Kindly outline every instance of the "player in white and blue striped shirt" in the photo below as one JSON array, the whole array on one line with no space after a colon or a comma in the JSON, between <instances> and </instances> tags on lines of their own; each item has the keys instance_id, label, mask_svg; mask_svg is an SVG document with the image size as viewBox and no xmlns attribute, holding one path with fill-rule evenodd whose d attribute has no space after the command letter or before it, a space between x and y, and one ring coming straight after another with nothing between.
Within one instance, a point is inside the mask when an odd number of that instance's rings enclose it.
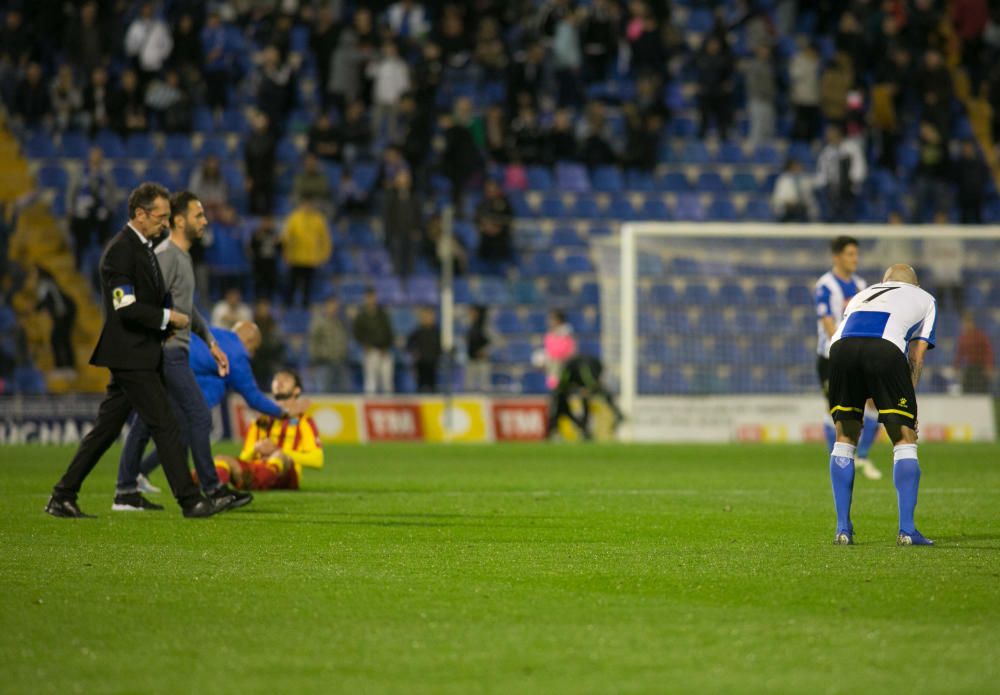
<instances>
[{"instance_id":1,"label":"player in white and blue striped shirt","mask_svg":"<svg viewBox=\"0 0 1000 695\"><path fill-rule=\"evenodd\" d=\"M829 357L830 341L842 318L846 307L851 298L866 287L866 282L855 274L859 261L859 245L857 239L849 236L840 236L831 241L833 268L818 279L815 288L815 302L817 313L817 370L824 395L828 397L829 377ZM882 479L882 473L867 457L877 436L879 424L873 412L867 411L864 420L864 426L858 446L856 463L865 477L875 480ZM832 419L827 416L824 426L829 451L833 448L836 436Z\"/></svg>"}]
</instances>

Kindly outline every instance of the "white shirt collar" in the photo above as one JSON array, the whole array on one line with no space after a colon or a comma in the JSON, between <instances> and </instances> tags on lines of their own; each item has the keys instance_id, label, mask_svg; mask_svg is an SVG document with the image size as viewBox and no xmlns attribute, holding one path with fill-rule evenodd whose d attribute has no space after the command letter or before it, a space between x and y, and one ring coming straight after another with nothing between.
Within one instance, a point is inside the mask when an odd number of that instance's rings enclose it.
<instances>
[{"instance_id":1,"label":"white shirt collar","mask_svg":"<svg viewBox=\"0 0 1000 695\"><path fill-rule=\"evenodd\" d=\"M130 222L126 225L137 235L144 246L152 246L152 242L142 235L136 228L132 226Z\"/></svg>"}]
</instances>

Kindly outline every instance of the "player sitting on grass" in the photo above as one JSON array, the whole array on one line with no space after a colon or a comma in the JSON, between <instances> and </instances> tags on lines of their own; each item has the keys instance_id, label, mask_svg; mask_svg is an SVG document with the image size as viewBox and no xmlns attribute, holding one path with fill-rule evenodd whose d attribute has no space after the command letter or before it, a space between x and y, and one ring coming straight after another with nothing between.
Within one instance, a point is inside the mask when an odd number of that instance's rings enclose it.
<instances>
[{"instance_id":1,"label":"player sitting on grass","mask_svg":"<svg viewBox=\"0 0 1000 695\"><path fill-rule=\"evenodd\" d=\"M251 425L239 457L216 456L215 463L220 480L227 481L239 490L299 489L303 467L322 468L324 456L317 427L311 418L261 416ZM287 369L275 373L272 383L273 398L280 403L299 398L302 391L301 380L295 372Z\"/></svg>"},{"instance_id":2,"label":"player sitting on grass","mask_svg":"<svg viewBox=\"0 0 1000 695\"><path fill-rule=\"evenodd\" d=\"M843 315L848 302L860 291L866 288L866 282L855 273L859 263L859 245L857 239L849 236L839 236L833 240L830 247L833 261L831 270L820 277L815 286L815 297L818 339L817 352L817 370L824 396L829 397L829 363L830 342ZM877 415L868 404L864 419L864 425L858 446L856 464L867 478L877 480L882 478L882 473L867 457L878 434L879 426ZM829 451L833 448L836 438L835 430L832 420L828 419L824 426Z\"/></svg>"},{"instance_id":3,"label":"player sitting on grass","mask_svg":"<svg viewBox=\"0 0 1000 695\"><path fill-rule=\"evenodd\" d=\"M585 356L574 356L563 364L559 379L551 393L550 413L546 436L551 437L556 431L560 416L565 415L578 427L584 439L589 440L592 436L589 427L590 412L589 399L594 396L603 399L614 415L616 429L623 417L610 392L606 389L601 380L603 366L597 358ZM582 414L578 416L574 414L570 406L569 400L572 395L579 393L582 403Z\"/></svg>"},{"instance_id":4,"label":"player sitting on grass","mask_svg":"<svg viewBox=\"0 0 1000 695\"><path fill-rule=\"evenodd\" d=\"M897 545L933 545L915 527L914 516L920 476L917 454L917 405L915 391L922 369L926 350L934 347L936 314L935 299L919 287L915 272L908 265L894 265L887 270L882 282L858 293L847 306L845 318L831 338L829 404L838 435L830 459L830 469L837 520L834 544L849 545L853 543L853 526L850 516L854 478L854 456L861 431L865 402L872 398L894 447L893 481L897 490L899 518Z\"/></svg>"}]
</instances>

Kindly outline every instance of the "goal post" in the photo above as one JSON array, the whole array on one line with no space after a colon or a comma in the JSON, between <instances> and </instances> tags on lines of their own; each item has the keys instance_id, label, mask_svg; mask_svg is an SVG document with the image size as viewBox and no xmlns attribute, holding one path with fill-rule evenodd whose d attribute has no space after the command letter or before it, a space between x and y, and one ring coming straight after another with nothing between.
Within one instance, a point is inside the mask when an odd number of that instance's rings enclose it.
<instances>
[{"instance_id":1,"label":"goal post","mask_svg":"<svg viewBox=\"0 0 1000 695\"><path fill-rule=\"evenodd\" d=\"M925 374L921 392L962 393L962 377L953 366L960 309L967 308L994 343L1000 342L1000 226L767 224L747 223L630 222L621 224L618 236L592 242L601 283L603 357L619 387L622 410L633 421L641 397L650 396L726 396L756 394L818 395L819 391L815 375L816 315L812 299L814 283L831 265L830 241L842 234L859 239L860 263L858 274L870 284L881 279L881 271L890 263L907 263L916 267L922 285L936 295L943 320L938 320L944 349L929 357L931 380ZM994 393L992 382L976 392ZM626 425L621 437L628 440L632 432Z\"/></svg>"}]
</instances>

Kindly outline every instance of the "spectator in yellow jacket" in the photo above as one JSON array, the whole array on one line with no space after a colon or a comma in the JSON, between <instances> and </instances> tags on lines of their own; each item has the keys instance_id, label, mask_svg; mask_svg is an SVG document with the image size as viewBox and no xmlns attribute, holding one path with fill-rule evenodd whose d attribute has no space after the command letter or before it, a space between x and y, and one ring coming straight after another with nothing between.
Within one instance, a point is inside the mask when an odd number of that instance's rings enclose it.
<instances>
[{"instance_id":1,"label":"spectator in yellow jacket","mask_svg":"<svg viewBox=\"0 0 1000 695\"><path fill-rule=\"evenodd\" d=\"M281 238L283 254L286 262L290 268L290 281L286 297L286 305L292 306L296 291L301 288L301 307L308 307L312 285L312 280L316 269L328 261L332 252L332 240L326 218L311 199L303 199L287 219Z\"/></svg>"}]
</instances>

